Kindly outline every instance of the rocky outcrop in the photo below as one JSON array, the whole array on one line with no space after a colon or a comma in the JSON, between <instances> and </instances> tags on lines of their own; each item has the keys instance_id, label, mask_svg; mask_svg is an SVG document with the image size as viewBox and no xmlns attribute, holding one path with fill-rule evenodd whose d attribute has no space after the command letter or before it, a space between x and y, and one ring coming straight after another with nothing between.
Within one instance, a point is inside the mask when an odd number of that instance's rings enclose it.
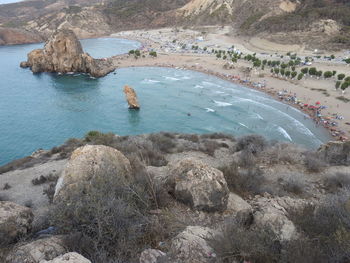
<instances>
[{"instance_id":1,"label":"rocky outcrop","mask_svg":"<svg viewBox=\"0 0 350 263\"><path fill-rule=\"evenodd\" d=\"M226 209L229 195L227 184L222 172L203 163L192 159L184 159L176 164L171 170L169 178L167 183L170 187L175 197L186 204L190 205L193 209L206 211L210 212L215 211L222 211Z\"/></svg>"},{"instance_id":2,"label":"rocky outcrop","mask_svg":"<svg viewBox=\"0 0 350 263\"><path fill-rule=\"evenodd\" d=\"M73 189L83 183L88 182L97 177L104 176L118 176L121 178L127 178L130 174L131 168L129 160L120 152L113 148L101 145L87 145L77 149L73 152L69 161L57 183L55 191L55 198L62 197L67 197L69 190Z\"/></svg>"},{"instance_id":3,"label":"rocky outcrop","mask_svg":"<svg viewBox=\"0 0 350 263\"><path fill-rule=\"evenodd\" d=\"M216 256L214 250L210 245L208 241L218 236L220 233L212 229L206 227L194 226L188 226L184 231L179 234L172 240L171 247L171 251L175 256L178 262L187 263L205 263L214 262L213 260Z\"/></svg>"},{"instance_id":4,"label":"rocky outcrop","mask_svg":"<svg viewBox=\"0 0 350 263\"><path fill-rule=\"evenodd\" d=\"M73 31L66 29L63 29L56 31L46 43L44 49L38 49L31 51L28 55L28 60L20 64L21 67L30 67L34 73L45 72L55 72L64 73L73 72L88 73L94 77L102 77L114 70L112 62L107 59L94 59L88 54L83 52L82 46Z\"/></svg>"},{"instance_id":5,"label":"rocky outcrop","mask_svg":"<svg viewBox=\"0 0 350 263\"><path fill-rule=\"evenodd\" d=\"M139 261L141 263L159 263L164 261L160 261L167 255L165 253L159 250L153 249L146 249L141 253Z\"/></svg>"},{"instance_id":6,"label":"rocky outcrop","mask_svg":"<svg viewBox=\"0 0 350 263\"><path fill-rule=\"evenodd\" d=\"M0 45L6 45L25 44L42 42L43 38L38 34L21 29L11 28L1 28L0 26Z\"/></svg>"},{"instance_id":7,"label":"rocky outcrop","mask_svg":"<svg viewBox=\"0 0 350 263\"><path fill-rule=\"evenodd\" d=\"M22 262L31 263L38 263L43 261L41 260L51 260L67 252L62 241L61 237L57 236L58 237L51 237L37 240L26 244L18 245L12 250L6 258L6 263L24 263Z\"/></svg>"},{"instance_id":8,"label":"rocky outcrop","mask_svg":"<svg viewBox=\"0 0 350 263\"><path fill-rule=\"evenodd\" d=\"M321 158L327 162L334 165L350 165L350 141L346 142L343 142L333 141L326 144L325 144L320 147L317 153L320 157Z\"/></svg>"},{"instance_id":9,"label":"rocky outcrop","mask_svg":"<svg viewBox=\"0 0 350 263\"><path fill-rule=\"evenodd\" d=\"M42 263L90 263L92 262L81 255L75 252L69 252L71 253L67 253L52 260L48 261L44 260L39 262Z\"/></svg>"},{"instance_id":10,"label":"rocky outcrop","mask_svg":"<svg viewBox=\"0 0 350 263\"><path fill-rule=\"evenodd\" d=\"M288 218L289 214L289 210L299 209L303 208L306 204L305 200L293 199L289 197L274 198L268 197L259 197L253 201L254 213L253 211L254 223L256 227L263 228L267 228L273 232L280 240L284 241L288 241L297 237L298 233L296 228L293 222Z\"/></svg>"},{"instance_id":11,"label":"rocky outcrop","mask_svg":"<svg viewBox=\"0 0 350 263\"><path fill-rule=\"evenodd\" d=\"M229 216L234 215L241 222L249 225L252 220L253 207L239 196L233 193L230 193L229 195L227 207L226 213L227 212Z\"/></svg>"},{"instance_id":12,"label":"rocky outcrop","mask_svg":"<svg viewBox=\"0 0 350 263\"><path fill-rule=\"evenodd\" d=\"M127 101L129 106L129 109L139 109L140 107L139 102L138 104L137 96L135 90L131 87L126 85L124 88L124 92L126 96Z\"/></svg>"},{"instance_id":13,"label":"rocky outcrop","mask_svg":"<svg viewBox=\"0 0 350 263\"><path fill-rule=\"evenodd\" d=\"M4 201L0 201L0 246L8 244L14 241L18 238L22 236L27 234L31 229L31 225L33 220L33 215L30 208L24 207L11 202Z\"/></svg>"}]
</instances>

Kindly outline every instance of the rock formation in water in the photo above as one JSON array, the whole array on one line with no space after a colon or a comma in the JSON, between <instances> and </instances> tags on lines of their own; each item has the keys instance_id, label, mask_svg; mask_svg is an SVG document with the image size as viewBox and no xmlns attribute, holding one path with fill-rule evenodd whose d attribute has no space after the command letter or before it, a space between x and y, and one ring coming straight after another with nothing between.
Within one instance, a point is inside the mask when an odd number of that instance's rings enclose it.
<instances>
[{"instance_id":1,"label":"rock formation in water","mask_svg":"<svg viewBox=\"0 0 350 263\"><path fill-rule=\"evenodd\" d=\"M88 73L94 77L102 77L114 70L112 62L107 59L94 59L88 54L83 52L81 44L73 31L66 29L63 29L56 31L46 43L44 49L38 49L31 51L28 55L28 60L20 64L21 67L30 67L33 73L44 72L53 72L66 73L71 72Z\"/></svg>"},{"instance_id":2,"label":"rock formation in water","mask_svg":"<svg viewBox=\"0 0 350 263\"><path fill-rule=\"evenodd\" d=\"M139 109L140 107L139 103L138 102L136 93L132 87L126 85L124 88L124 92L126 96L127 101L129 105L129 109Z\"/></svg>"}]
</instances>

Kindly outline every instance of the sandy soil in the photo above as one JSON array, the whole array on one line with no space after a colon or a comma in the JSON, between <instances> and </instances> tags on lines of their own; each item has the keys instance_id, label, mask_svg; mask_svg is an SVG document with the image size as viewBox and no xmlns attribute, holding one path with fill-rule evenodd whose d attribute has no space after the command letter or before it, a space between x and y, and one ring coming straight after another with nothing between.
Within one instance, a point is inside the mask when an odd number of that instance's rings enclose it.
<instances>
[{"instance_id":1,"label":"sandy soil","mask_svg":"<svg viewBox=\"0 0 350 263\"><path fill-rule=\"evenodd\" d=\"M146 57L137 59L129 55L117 56L113 58L116 67L158 66L175 67L199 71L238 82L237 77L241 79L247 79L252 83L267 83L266 87L259 89L278 99L278 92L285 90L289 94L296 94L298 99L307 104L315 104L317 100L323 105L327 106L327 109L321 112L329 118L333 113L344 117L344 120L335 120L338 124L339 129L345 132L347 137L350 137L350 126L346 124L350 119L350 104L336 98L343 95L345 98L350 99L349 90L344 94L334 89L336 80L333 78L329 80L307 77L300 81L282 78L278 78L272 75L268 67L264 71L260 70L254 70L249 74L244 73L248 67L252 67L252 64L242 60L235 64L233 69L224 69L225 60L218 59L212 54L195 53L191 50L182 50L173 43L174 39L179 45L186 44L187 46L196 45L204 47L219 49L229 48L233 45L244 53L258 52L256 50L252 50L250 45L244 45L244 40L240 39L238 40L227 35L230 29L226 27L218 29L213 27L203 28L198 31L189 29L183 30L176 30L169 28L145 31L141 30L122 32L111 35L114 37L121 37L138 40L144 43L144 49L155 49L158 53L158 58L150 58L145 51ZM350 75L350 67L338 61L331 62L318 59L311 65L324 71L329 70L335 70L339 73ZM280 60L280 55L264 50L263 54L257 53L257 56L261 58ZM273 50L277 47L271 42L265 41L262 45L267 45L269 49ZM207 33L203 34L205 29ZM253 88L252 85L246 85Z\"/></svg>"}]
</instances>

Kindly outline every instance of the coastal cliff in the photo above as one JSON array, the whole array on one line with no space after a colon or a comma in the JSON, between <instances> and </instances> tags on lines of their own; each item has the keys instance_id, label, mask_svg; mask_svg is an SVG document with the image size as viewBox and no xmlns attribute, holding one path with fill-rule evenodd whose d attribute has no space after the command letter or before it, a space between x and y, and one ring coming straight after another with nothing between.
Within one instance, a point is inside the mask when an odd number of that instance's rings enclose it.
<instances>
[{"instance_id":1,"label":"coastal cliff","mask_svg":"<svg viewBox=\"0 0 350 263\"><path fill-rule=\"evenodd\" d=\"M213 263L224 263L228 254L232 253L232 262L305 262L345 262L336 259L349 259L349 200L350 196L349 143L330 142L315 152L308 151L297 145L266 141L262 136L252 135L236 138L230 135L218 133L201 135L193 134L163 133L133 136L119 136L112 133L105 134L92 130L83 139L70 139L64 144L47 151L43 150L36 152L31 156L0 168L1 189L0 194L0 262L62 262L106 262L111 261L148 263L152 262Z\"/></svg>"},{"instance_id":2,"label":"coastal cliff","mask_svg":"<svg viewBox=\"0 0 350 263\"><path fill-rule=\"evenodd\" d=\"M87 73L94 77L102 77L114 70L112 62L107 59L94 59L88 54L83 52L81 44L73 31L66 29L62 29L56 31L46 43L44 49L38 49L31 51L28 55L28 60L25 62L21 62L20 67L30 67L33 73L46 72L50 72L65 73L72 72Z\"/></svg>"}]
</instances>

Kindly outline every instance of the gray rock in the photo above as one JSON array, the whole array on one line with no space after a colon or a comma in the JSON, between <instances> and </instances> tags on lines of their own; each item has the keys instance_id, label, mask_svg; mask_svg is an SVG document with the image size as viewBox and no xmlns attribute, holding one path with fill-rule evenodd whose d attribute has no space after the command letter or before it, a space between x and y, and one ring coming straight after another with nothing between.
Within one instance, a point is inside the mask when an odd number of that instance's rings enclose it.
<instances>
[{"instance_id":1,"label":"gray rock","mask_svg":"<svg viewBox=\"0 0 350 263\"><path fill-rule=\"evenodd\" d=\"M170 175L167 183L177 199L191 206L193 209L206 211L210 212L215 211L224 211L226 208L229 195L227 184L222 172L203 163L192 159L186 159L177 163L170 171Z\"/></svg>"},{"instance_id":2,"label":"gray rock","mask_svg":"<svg viewBox=\"0 0 350 263\"><path fill-rule=\"evenodd\" d=\"M6 258L6 263L38 263L44 260L51 260L67 252L62 240L62 236L54 236L47 238L41 239L25 244L20 244L14 247Z\"/></svg>"},{"instance_id":3,"label":"gray rock","mask_svg":"<svg viewBox=\"0 0 350 263\"><path fill-rule=\"evenodd\" d=\"M31 230L33 218L33 214L29 208L10 202L4 201L0 201L0 245L8 244L14 241L21 236L27 234Z\"/></svg>"},{"instance_id":4,"label":"gray rock","mask_svg":"<svg viewBox=\"0 0 350 263\"><path fill-rule=\"evenodd\" d=\"M160 259L165 257L166 255L165 253L159 250L153 249L147 249L143 251L140 256L140 263L158 263Z\"/></svg>"},{"instance_id":5,"label":"gray rock","mask_svg":"<svg viewBox=\"0 0 350 263\"><path fill-rule=\"evenodd\" d=\"M69 190L84 182L88 182L97 177L104 176L117 176L121 178L126 178L130 177L131 169L130 162L122 153L115 149L110 147L99 145L87 145L77 149L73 152L69 161L57 183L55 191L55 200L59 197L65 197L69 192Z\"/></svg>"},{"instance_id":6,"label":"gray rock","mask_svg":"<svg viewBox=\"0 0 350 263\"><path fill-rule=\"evenodd\" d=\"M43 260L38 263L90 263L92 262L81 255L75 252L70 252L58 257L57 257L52 260L49 261Z\"/></svg>"},{"instance_id":7,"label":"gray rock","mask_svg":"<svg viewBox=\"0 0 350 263\"><path fill-rule=\"evenodd\" d=\"M229 215L234 215L237 219L238 217L240 221L245 224L249 224L252 219L253 208L252 207L249 203L244 200L239 196L233 193L230 193L229 195L227 207L226 213L227 211Z\"/></svg>"},{"instance_id":8,"label":"gray rock","mask_svg":"<svg viewBox=\"0 0 350 263\"><path fill-rule=\"evenodd\" d=\"M212 261L216 256L216 255L213 249L207 241L211 239L220 234L220 233L216 231L206 227L194 226L188 226L184 231L179 234L172 240L171 247L171 252L175 257L178 262L187 263L205 263L214 262Z\"/></svg>"}]
</instances>

